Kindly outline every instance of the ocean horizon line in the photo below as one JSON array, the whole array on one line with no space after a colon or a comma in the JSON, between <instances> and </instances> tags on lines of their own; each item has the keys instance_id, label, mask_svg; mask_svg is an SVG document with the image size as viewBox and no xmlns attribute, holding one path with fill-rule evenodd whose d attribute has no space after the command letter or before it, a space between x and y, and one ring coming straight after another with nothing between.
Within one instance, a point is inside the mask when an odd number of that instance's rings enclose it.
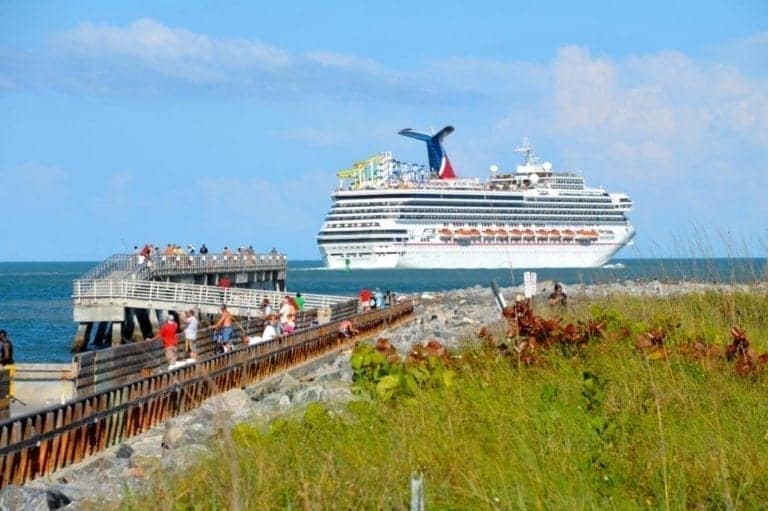
<instances>
[{"instance_id":1,"label":"ocean horizon line","mask_svg":"<svg viewBox=\"0 0 768 511\"><path fill-rule=\"evenodd\" d=\"M768 257L762 256L661 256L659 257L629 257L613 258L609 260L609 263L617 263L627 261L652 261L656 260L663 261L723 261L727 260L740 261L761 261L768 262ZM63 264L67 263L80 264L97 264L105 259L82 260L54 259L12 259L4 260L0 259L0 264L36 263L55 264ZM289 257L287 262L302 263L315 263L322 264L322 259L305 259L301 258L293 259ZM406 269L404 268L389 268L392 269ZM497 269L509 269L507 267Z\"/></svg>"}]
</instances>

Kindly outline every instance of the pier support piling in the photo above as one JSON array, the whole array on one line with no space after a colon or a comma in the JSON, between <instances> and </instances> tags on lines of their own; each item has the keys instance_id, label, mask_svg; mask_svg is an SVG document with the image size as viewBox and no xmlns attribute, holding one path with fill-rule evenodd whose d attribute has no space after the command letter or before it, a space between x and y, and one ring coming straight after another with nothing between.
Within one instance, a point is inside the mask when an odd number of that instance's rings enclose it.
<instances>
[{"instance_id":1,"label":"pier support piling","mask_svg":"<svg viewBox=\"0 0 768 511\"><path fill-rule=\"evenodd\" d=\"M111 336L111 346L114 347L120 346L122 343L122 322L113 322L111 326L110 332Z\"/></svg>"}]
</instances>

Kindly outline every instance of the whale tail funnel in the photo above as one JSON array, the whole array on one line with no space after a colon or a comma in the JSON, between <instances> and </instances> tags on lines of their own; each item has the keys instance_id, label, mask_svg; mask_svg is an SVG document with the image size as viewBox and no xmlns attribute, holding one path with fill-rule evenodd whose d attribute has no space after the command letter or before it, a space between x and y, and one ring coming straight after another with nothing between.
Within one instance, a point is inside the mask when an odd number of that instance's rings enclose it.
<instances>
[{"instance_id":1,"label":"whale tail funnel","mask_svg":"<svg viewBox=\"0 0 768 511\"><path fill-rule=\"evenodd\" d=\"M443 139L454 131L453 126L446 126L434 135L409 129L404 129L398 132L400 135L424 141L427 146L429 160L430 170L437 173L440 179L453 179L457 177L442 145Z\"/></svg>"}]
</instances>

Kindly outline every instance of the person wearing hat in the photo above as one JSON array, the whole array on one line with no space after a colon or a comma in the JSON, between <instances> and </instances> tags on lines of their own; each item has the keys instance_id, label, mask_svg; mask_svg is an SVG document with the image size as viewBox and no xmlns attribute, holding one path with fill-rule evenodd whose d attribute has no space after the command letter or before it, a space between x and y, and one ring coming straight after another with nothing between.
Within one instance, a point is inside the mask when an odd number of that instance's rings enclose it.
<instances>
[{"instance_id":1,"label":"person wearing hat","mask_svg":"<svg viewBox=\"0 0 768 511\"><path fill-rule=\"evenodd\" d=\"M151 340L162 339L165 357L169 365L169 367L176 363L177 357L176 351L178 342L177 337L177 330L178 326L172 313L167 315L166 322L160 329L158 334Z\"/></svg>"}]
</instances>

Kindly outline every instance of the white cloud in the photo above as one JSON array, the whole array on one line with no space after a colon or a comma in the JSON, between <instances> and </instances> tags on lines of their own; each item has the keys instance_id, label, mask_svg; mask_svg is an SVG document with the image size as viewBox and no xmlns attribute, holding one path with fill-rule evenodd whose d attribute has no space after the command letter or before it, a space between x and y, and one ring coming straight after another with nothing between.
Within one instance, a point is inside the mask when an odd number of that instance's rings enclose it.
<instances>
[{"instance_id":1,"label":"white cloud","mask_svg":"<svg viewBox=\"0 0 768 511\"><path fill-rule=\"evenodd\" d=\"M348 69L354 71L361 71L369 73L379 73L383 70L376 62L370 59L365 59L350 55L335 52L325 51L317 51L306 54L309 59L325 66L343 69Z\"/></svg>"},{"instance_id":2,"label":"white cloud","mask_svg":"<svg viewBox=\"0 0 768 511\"><path fill-rule=\"evenodd\" d=\"M611 121L616 105L617 82L615 67L606 59L593 59L587 49L572 46L559 49L552 66L553 99L556 110L556 121L558 126L565 130L578 130L603 126Z\"/></svg>"},{"instance_id":3,"label":"white cloud","mask_svg":"<svg viewBox=\"0 0 768 511\"><path fill-rule=\"evenodd\" d=\"M53 40L58 49L75 56L115 58L121 56L134 58L151 68L195 79L214 77L216 68L255 68L265 70L275 70L282 69L292 64L294 59L288 52L258 42L239 39L217 39L182 29L170 28L151 19L136 20L126 28L85 23L74 29L56 36Z\"/></svg>"},{"instance_id":4,"label":"white cloud","mask_svg":"<svg viewBox=\"0 0 768 511\"><path fill-rule=\"evenodd\" d=\"M302 54L293 52L255 40L215 37L165 25L155 20L143 18L124 27L86 23L50 38L50 56L27 59L30 67L43 68L41 73L29 73L24 77L29 85L40 87L54 87L81 94L144 96L153 95L172 95L179 92L205 95L250 96L278 99L314 94L337 98L391 100L409 103L439 102L454 99L462 93L458 90L431 87L429 82L412 79L413 73L386 69L374 60L349 54L319 49ZM20 76L25 73L16 68Z\"/></svg>"}]
</instances>

